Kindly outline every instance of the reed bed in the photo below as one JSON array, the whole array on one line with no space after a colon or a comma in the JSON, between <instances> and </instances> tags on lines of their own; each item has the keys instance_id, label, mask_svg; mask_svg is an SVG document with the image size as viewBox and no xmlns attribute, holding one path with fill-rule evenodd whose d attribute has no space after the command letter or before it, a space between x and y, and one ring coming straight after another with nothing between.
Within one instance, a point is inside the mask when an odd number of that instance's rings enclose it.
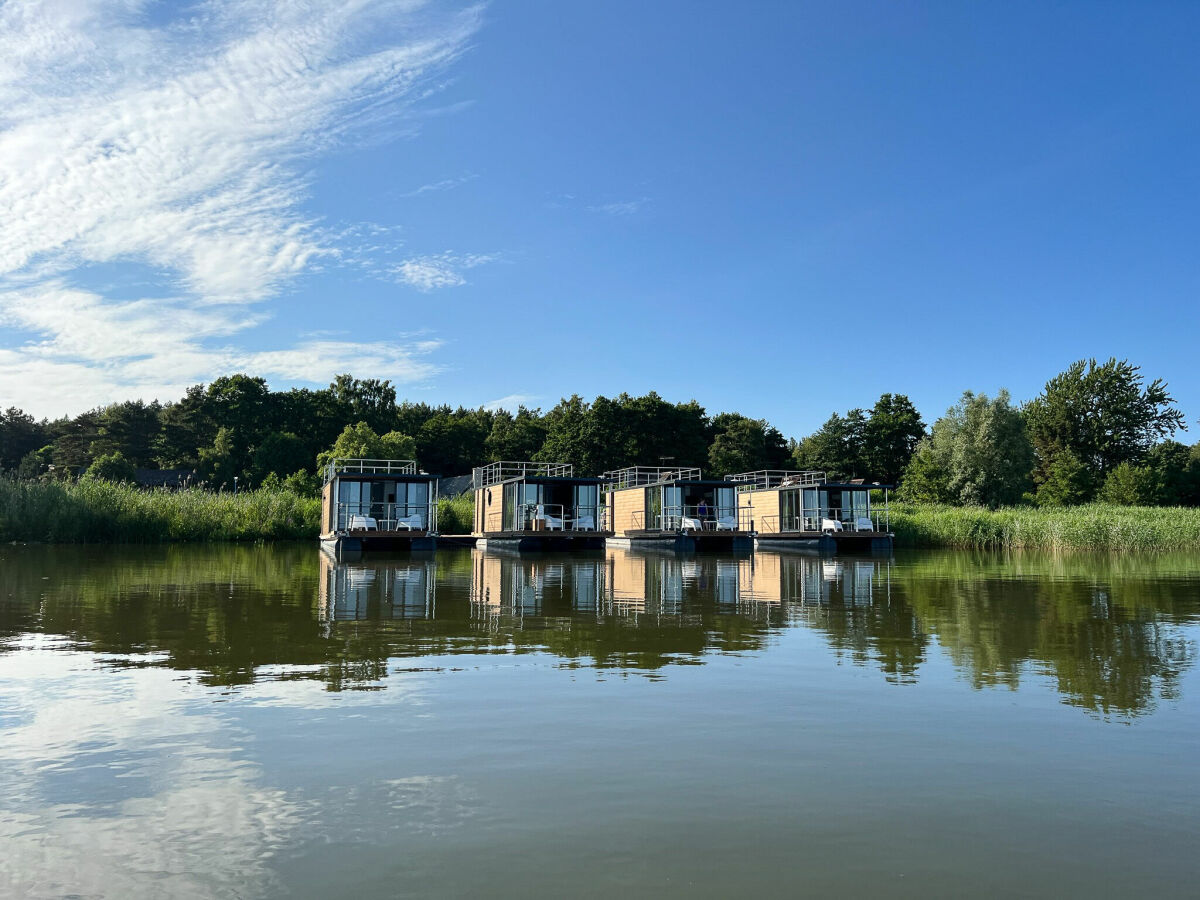
<instances>
[{"instance_id":1,"label":"reed bed","mask_svg":"<svg viewBox=\"0 0 1200 900\"><path fill-rule=\"evenodd\" d=\"M1015 507L992 510L976 507L900 504L892 507L891 522L898 547L944 547L948 548L1119 551L1200 550L1200 509L1176 507L1135 507L1100 504L1057 508Z\"/></svg>"},{"instance_id":2,"label":"reed bed","mask_svg":"<svg viewBox=\"0 0 1200 900\"><path fill-rule=\"evenodd\" d=\"M442 534L459 535L471 534L474 529L474 499L472 493L465 493L455 497L440 497L438 501L438 529Z\"/></svg>"},{"instance_id":3,"label":"reed bed","mask_svg":"<svg viewBox=\"0 0 1200 900\"><path fill-rule=\"evenodd\" d=\"M216 493L195 489L177 491L140 489L129 485L86 479L73 483L44 483L0 479L0 541L20 541L66 543L150 543L170 541L238 541L308 539L318 536L321 501L283 489L263 489L233 493Z\"/></svg>"}]
</instances>

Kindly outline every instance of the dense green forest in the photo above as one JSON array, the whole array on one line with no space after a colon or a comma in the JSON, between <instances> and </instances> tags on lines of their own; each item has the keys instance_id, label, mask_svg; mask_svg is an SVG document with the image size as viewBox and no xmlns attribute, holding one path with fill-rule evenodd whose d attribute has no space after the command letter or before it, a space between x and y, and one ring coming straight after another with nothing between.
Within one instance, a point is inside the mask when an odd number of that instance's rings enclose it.
<instances>
[{"instance_id":1,"label":"dense green forest","mask_svg":"<svg viewBox=\"0 0 1200 900\"><path fill-rule=\"evenodd\" d=\"M997 507L1017 504L1074 505L1095 500L1124 505L1200 505L1200 444L1189 446L1174 439L1186 424L1162 380L1147 382L1136 365L1112 359L1080 361L1048 381L1041 395L1018 407L1003 390L992 398L969 391L929 428L906 395L885 393L871 406L834 414L813 434L791 441L767 421L727 411L711 416L697 402L671 403L656 395L564 399L547 412L522 408L515 413L399 401L391 382L340 375L326 389L271 391L264 379L238 374L189 388L182 399L167 404L127 401L59 420L38 420L14 407L0 413L0 467L10 478L48 480L78 476L132 481L136 469L184 469L195 483L215 489L283 484L303 493L314 489L318 456L333 447L384 448L391 454L414 454L423 468L443 477L468 473L475 466L503 458L572 462L583 475L628 465L700 466L713 476L758 469L818 469L842 477L899 485L901 498L913 501Z\"/></svg>"}]
</instances>

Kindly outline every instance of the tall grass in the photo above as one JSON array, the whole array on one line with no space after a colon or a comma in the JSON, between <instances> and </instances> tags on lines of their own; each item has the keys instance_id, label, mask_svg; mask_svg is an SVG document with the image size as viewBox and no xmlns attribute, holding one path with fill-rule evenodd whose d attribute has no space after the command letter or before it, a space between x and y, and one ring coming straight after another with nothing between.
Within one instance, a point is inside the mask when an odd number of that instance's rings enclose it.
<instances>
[{"instance_id":1,"label":"tall grass","mask_svg":"<svg viewBox=\"0 0 1200 900\"><path fill-rule=\"evenodd\" d=\"M316 538L319 529L320 501L280 489L266 489L237 493L214 493L196 489L176 491L144 490L129 485L85 479L75 483L40 483L0 478L0 541L27 541L73 543L103 542L244 541Z\"/></svg>"},{"instance_id":2,"label":"tall grass","mask_svg":"<svg viewBox=\"0 0 1200 900\"><path fill-rule=\"evenodd\" d=\"M899 504L892 507L891 520L897 546L990 549L1008 549L1131 551L1200 549L1200 509L1175 507L1135 507L1100 504L1055 508L1017 507L992 510L975 507Z\"/></svg>"},{"instance_id":3,"label":"tall grass","mask_svg":"<svg viewBox=\"0 0 1200 900\"><path fill-rule=\"evenodd\" d=\"M460 535L470 534L474 529L474 501L473 494L469 492L455 497L440 497L438 501L438 528L441 534Z\"/></svg>"}]
</instances>

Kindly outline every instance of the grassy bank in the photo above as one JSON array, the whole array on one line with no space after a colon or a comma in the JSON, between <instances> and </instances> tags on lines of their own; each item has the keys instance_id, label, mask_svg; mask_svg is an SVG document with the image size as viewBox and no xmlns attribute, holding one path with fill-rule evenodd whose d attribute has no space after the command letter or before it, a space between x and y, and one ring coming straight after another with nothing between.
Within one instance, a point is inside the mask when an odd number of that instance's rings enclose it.
<instances>
[{"instance_id":1,"label":"grassy bank","mask_svg":"<svg viewBox=\"0 0 1200 900\"><path fill-rule=\"evenodd\" d=\"M1200 549L1200 509L1175 507L1134 507L1099 504L1055 508L1017 507L993 510L932 505L899 504L892 507L891 522L898 547L932 547L994 549L1016 548L1050 550L1143 551Z\"/></svg>"},{"instance_id":2,"label":"grassy bank","mask_svg":"<svg viewBox=\"0 0 1200 900\"><path fill-rule=\"evenodd\" d=\"M196 489L179 491L143 490L128 485L86 480L68 484L12 481L0 478L0 541L25 541L79 543L102 542L239 541L316 538L318 531L321 501L284 490L245 491L238 494L208 492Z\"/></svg>"}]
</instances>

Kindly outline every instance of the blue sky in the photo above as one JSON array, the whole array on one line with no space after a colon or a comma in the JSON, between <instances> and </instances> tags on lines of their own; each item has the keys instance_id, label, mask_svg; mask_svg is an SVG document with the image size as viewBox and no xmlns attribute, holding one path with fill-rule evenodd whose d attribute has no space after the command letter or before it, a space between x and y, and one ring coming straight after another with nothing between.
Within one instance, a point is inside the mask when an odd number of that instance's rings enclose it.
<instances>
[{"instance_id":1,"label":"blue sky","mask_svg":"<svg viewBox=\"0 0 1200 900\"><path fill-rule=\"evenodd\" d=\"M402 396L436 403L552 406L560 396L647 392L768 418L791 437L809 433L833 411L871 404L884 391L907 393L931 423L966 388L1027 398L1075 358L1119 356L1166 380L1193 424L1200 415L1195 368L1200 109L1195 4L504 2L472 7L436 3L257 0L197 5L81 1L0 9L0 207L15 210L0 237L0 401L51 416L130 396L175 398L185 385L241 369L266 376L274 387L325 383L336 371L394 379Z\"/></svg>"}]
</instances>

